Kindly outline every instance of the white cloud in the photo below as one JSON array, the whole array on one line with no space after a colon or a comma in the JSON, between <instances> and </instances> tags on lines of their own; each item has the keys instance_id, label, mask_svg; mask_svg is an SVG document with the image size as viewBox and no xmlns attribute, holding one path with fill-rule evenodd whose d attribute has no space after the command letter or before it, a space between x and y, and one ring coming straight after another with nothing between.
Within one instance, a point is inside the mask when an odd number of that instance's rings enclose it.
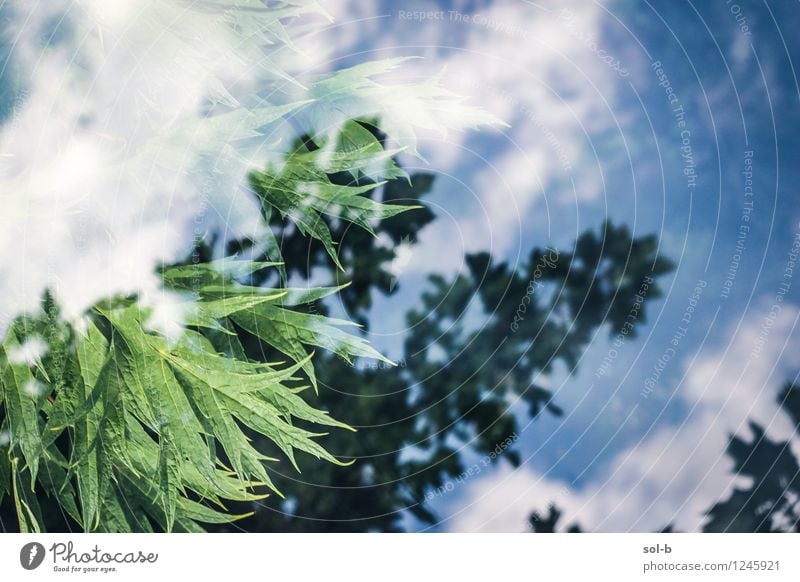
<instances>
[{"instance_id":1,"label":"white cloud","mask_svg":"<svg viewBox=\"0 0 800 582\"><path fill-rule=\"evenodd\" d=\"M460 510L452 515L444 525L448 530L456 532L502 532L507 533L522 532L528 530L527 519L533 508L531 503L531 499L546 499L560 507L569 496L567 484L555 480L544 478L525 468L514 470L504 465L489 479L477 479L468 485L468 501L462 505Z\"/></svg>"},{"instance_id":2,"label":"white cloud","mask_svg":"<svg viewBox=\"0 0 800 582\"><path fill-rule=\"evenodd\" d=\"M11 364L24 364L30 367L40 363L47 352L47 345L42 338L35 336L30 336L20 345L12 348L8 350L8 359Z\"/></svg>"},{"instance_id":3,"label":"white cloud","mask_svg":"<svg viewBox=\"0 0 800 582\"><path fill-rule=\"evenodd\" d=\"M23 74L20 95L10 120L0 129L0 205L0 292L7 301L0 309L0 330L19 312L36 308L45 289L52 288L69 318L76 318L97 299L118 293L157 297L160 283L153 273L153 266L181 258L195 238L215 226L226 238L257 237L264 227L256 200L242 187L246 172L278 158L293 129L286 124L272 135L245 140L237 124L205 123L210 105L260 107L265 85L283 92L276 102L294 95L301 99L315 95L287 81L278 69L301 76L337 69L342 64L327 58L334 48L345 51L359 39L352 31L376 30L375 5L360 3L355 28L332 25L329 33L343 42L325 44L326 35L309 35L301 41L303 51L283 50L280 42L264 55L261 29L249 14L238 13L237 32L230 26L231 12L192 11L184 2L160 0L109 2L105 0L55 0L46 3L23 0L12 10L11 30L17 35L11 58ZM442 132L448 127L485 122L487 116L463 105L431 80L416 90L400 84L390 88L353 76L351 92L336 90L336 103L316 103L315 108L342 115L369 115L380 108L383 122L397 129L411 149L418 128ZM304 11L296 30L311 31L319 24L304 20ZM353 7L332 3L325 7L338 12ZM315 42L328 49L317 52Z\"/></svg>"},{"instance_id":4,"label":"white cloud","mask_svg":"<svg viewBox=\"0 0 800 582\"><path fill-rule=\"evenodd\" d=\"M187 129L201 120L204 104L216 94L219 78L247 80L250 73L224 23L195 15L180 16L179 3L158 2L53 1L45 3L29 1L16 3L11 26L18 35L10 58L24 74L12 119L3 126L0 136L2 228L0 232L0 293L7 302L0 323L0 329L18 312L35 308L45 288L53 288L70 318L100 298L116 293L139 293L157 290L159 283L152 271L156 264L177 259L189 248L195 229L223 221L231 235L251 234L259 227L256 203L234 192L246 168L230 173L209 192L196 179L203 147ZM62 23L49 46L42 46L56 22ZM156 138L161 140L161 147L152 147ZM203 223L193 220L205 212Z\"/></svg>"},{"instance_id":5,"label":"white cloud","mask_svg":"<svg viewBox=\"0 0 800 582\"><path fill-rule=\"evenodd\" d=\"M335 29L335 39L344 31L345 52L366 46L382 57L424 53L428 58L411 61L402 73L405 78L426 78L439 73L445 86L510 124L487 160L470 150L482 137L463 132L426 135L420 150L436 171L452 172L460 165L459 177L471 176L460 193L466 199L478 195L487 214L476 219L471 212L459 217L459 230L468 233L469 252L490 241L497 256L515 253L521 221L544 209L544 195L564 206L597 199L602 193L602 176L590 142L596 132L615 127L615 112L608 110L622 77L598 58L600 30L603 11L595 5L575 2L559 3L557 9L525 2L492 3L476 12L468 12L466 6L443 11L439 18L421 21L400 17L400 11L419 9L416 5L400 6L381 19L384 29L365 33L363 46L355 43L347 32L360 24ZM425 235L411 268L420 271L437 266L455 268L459 262L454 252L447 266L438 254L453 234L441 235L442 225L437 223L438 234L430 234L427 248ZM356 1L336 3L336 12L345 22L348 14L363 15ZM570 28L565 24L561 9L574 8ZM581 42L577 34L590 40Z\"/></svg>"}]
</instances>

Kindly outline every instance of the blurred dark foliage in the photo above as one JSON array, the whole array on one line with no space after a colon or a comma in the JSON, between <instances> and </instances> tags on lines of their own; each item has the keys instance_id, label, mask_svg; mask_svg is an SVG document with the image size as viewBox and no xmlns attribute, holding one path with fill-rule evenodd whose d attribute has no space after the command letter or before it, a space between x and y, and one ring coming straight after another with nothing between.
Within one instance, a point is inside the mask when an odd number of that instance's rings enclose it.
<instances>
[{"instance_id":1,"label":"blurred dark foliage","mask_svg":"<svg viewBox=\"0 0 800 582\"><path fill-rule=\"evenodd\" d=\"M791 449L792 441L773 441L765 432L763 427L751 421L749 427L752 435L749 441L735 435L731 437L727 452L734 462L734 472L738 475L748 477L751 483L748 487L736 487L729 498L715 504L708 512L709 520L704 527L704 531L713 532L800 532L800 466ZM778 396L779 405L795 425L794 441L795 449L798 444L797 434L800 429L800 386L788 383Z\"/></svg>"},{"instance_id":2,"label":"blurred dark foliage","mask_svg":"<svg viewBox=\"0 0 800 582\"><path fill-rule=\"evenodd\" d=\"M332 354L316 353L315 365L321 384L317 405L358 428L355 434L331 434L325 438L326 446L341 459L358 459L352 467L326 466L310 458L298 459L302 474L273 465L275 483L291 497L231 510L255 510L255 515L222 530L271 531L402 531L409 525L408 512L427 525L437 521L424 499L474 463L465 456L484 455L519 430L518 417L563 414L549 391L531 381L538 373L547 374L558 361L572 370L599 327L607 322L613 335L621 329L643 281L671 271L671 262L656 256L657 241L654 235L634 238L626 227L605 223L599 229L585 232L569 250L535 248L519 266L497 261L485 252L465 256L465 270L451 278L432 274L415 307L406 313L407 329L400 366L374 368L368 361L352 366ZM400 243L414 245L424 227L435 228L433 212L424 207L384 220L374 227L380 239L350 225L327 220L345 272L335 271L321 244L307 238L274 216L271 224L279 242L292 287L314 277L314 284L352 282L338 297L349 318L369 327L374 294L394 295L402 287L389 267ZM375 192L384 202L423 203L435 179L428 173L414 173L409 181L394 180ZM251 357L271 357L254 338L245 336L245 346ZM519 465L519 454L512 446L494 461ZM252 282L258 284L277 285L275 272ZM330 305L321 301L308 309L327 315ZM661 296L657 283L651 286L645 301ZM524 410L513 410L513 400L525 402Z\"/></svg>"}]
</instances>

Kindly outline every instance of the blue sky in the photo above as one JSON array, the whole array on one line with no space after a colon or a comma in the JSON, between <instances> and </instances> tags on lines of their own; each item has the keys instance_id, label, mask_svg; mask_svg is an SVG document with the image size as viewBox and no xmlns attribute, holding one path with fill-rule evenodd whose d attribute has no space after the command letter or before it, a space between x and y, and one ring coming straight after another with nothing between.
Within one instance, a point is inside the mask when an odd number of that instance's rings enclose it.
<instances>
[{"instance_id":1,"label":"blue sky","mask_svg":"<svg viewBox=\"0 0 800 582\"><path fill-rule=\"evenodd\" d=\"M575 375L555 374L550 382L567 414L563 419L543 417L524 431L520 444L525 464L515 472L505 465L490 475L480 474L438 502L442 530L519 530L526 511L554 499L590 529L654 529L674 520L684 530L700 527L702 510L728 493L733 483L723 451L728 433L748 433L744 421L753 417L784 438L791 432L772 403L779 386L797 372L797 282L791 285L773 322L769 315L784 274L800 216L797 200L799 95L794 65L800 47L793 32L800 20L795 3L559 3L506 2L342 3L338 13L337 64L366 56L423 55L418 74L438 72L464 94L510 124L509 130L457 136L433 136L422 150L439 176L431 202L439 217L411 256L400 295L376 301L372 339L392 352L402 336L404 307L412 306L428 272L459 270L463 252L490 248L497 258L517 262L534 244L568 247L581 231L598 226L605 218L630 225L636 234L658 234L663 254L676 262L676 270L664 279L665 297L649 304L647 323L637 326L638 337L627 340L609 374L598 379L593 375L611 346L606 328L596 337ZM685 330L647 399L640 393L681 326ZM764 349L754 358L753 349L765 321L770 321ZM752 189L745 191L745 170L752 170ZM690 325L680 323L690 304L693 308ZM699 281L701 296L689 303Z\"/></svg>"}]
</instances>

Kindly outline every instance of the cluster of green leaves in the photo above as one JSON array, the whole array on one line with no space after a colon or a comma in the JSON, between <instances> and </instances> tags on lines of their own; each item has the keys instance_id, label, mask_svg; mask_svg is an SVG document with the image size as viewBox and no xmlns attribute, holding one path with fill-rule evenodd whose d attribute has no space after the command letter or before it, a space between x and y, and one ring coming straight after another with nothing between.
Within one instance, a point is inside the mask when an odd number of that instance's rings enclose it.
<instances>
[{"instance_id":1,"label":"cluster of green leaves","mask_svg":"<svg viewBox=\"0 0 800 582\"><path fill-rule=\"evenodd\" d=\"M21 531L41 531L44 522L37 498L42 492L55 498L68 516L87 531L199 530L198 522L218 523L237 518L224 512L224 500L247 501L264 497L253 492L260 486L277 491L263 463L273 460L252 446L250 433L267 437L296 467L295 450L339 464L315 439L320 435L297 423L349 428L306 403L299 393L316 382L307 346L329 349L344 357L382 357L361 339L340 329L346 322L291 310L291 306L336 290L332 289L298 293L241 287L210 263L164 270L164 281L178 290L190 279L199 296L187 305L185 322L189 326L175 343L147 329L148 311L132 300L119 300L96 306L80 332L58 318L52 303L47 317L19 319L8 332L0 356L2 396L2 434L7 436L0 460L0 495L12 495ZM239 325L289 357L291 364L253 362L246 357L234 330ZM49 348L41 361L22 361L19 354L42 337ZM260 266L247 262L248 270Z\"/></svg>"},{"instance_id":2,"label":"cluster of green leaves","mask_svg":"<svg viewBox=\"0 0 800 582\"><path fill-rule=\"evenodd\" d=\"M163 268L161 275L167 289L190 296L180 310L186 329L175 342L148 329L149 312L134 299L109 300L95 307L80 331L58 318L56 305L49 301L46 316L20 318L8 332L0 359L2 433L8 437L0 459L0 495L12 495L21 531L40 531L44 523L38 500L41 491L55 498L63 511L86 531L199 530L199 523L223 523L241 516L227 514L224 501L250 502L264 496L253 491L260 487L277 491L263 463L276 460L252 446L251 435L263 436L296 467L295 450L342 465L314 439L322 435L301 424L350 428L307 404L299 392L318 385L309 348L323 348L352 363L354 356L386 360L360 337L344 330L353 323L297 309L339 291L341 287L297 289L254 286L237 282L281 264L230 259ZM251 179L267 216L275 209L294 223L301 231L321 241L335 261L336 251L318 216L323 214L352 222L369 231L374 220L397 214L408 207L380 203L360 195L402 174L373 134L358 123L345 124L324 165L319 160L322 150L291 153L279 174L259 173ZM249 335L284 357L286 363L252 361L238 336ZM45 340L48 352L42 361L22 361L14 354L25 353L25 343ZM338 185L331 178L343 172L367 185Z\"/></svg>"},{"instance_id":3,"label":"cluster of green leaves","mask_svg":"<svg viewBox=\"0 0 800 582\"><path fill-rule=\"evenodd\" d=\"M414 207L395 204L385 204L365 195L393 179L408 178L395 162L394 157L400 150L385 148L366 123L350 120L343 125L334 139L302 139L281 162L251 175L251 186L261 201L266 221L271 220L273 208L282 219L289 219L304 237L310 237L322 243L330 258L338 268L343 269L328 224L322 219L323 215L355 224L374 236L373 224ZM268 256L280 257L280 244L270 232L266 249Z\"/></svg>"}]
</instances>

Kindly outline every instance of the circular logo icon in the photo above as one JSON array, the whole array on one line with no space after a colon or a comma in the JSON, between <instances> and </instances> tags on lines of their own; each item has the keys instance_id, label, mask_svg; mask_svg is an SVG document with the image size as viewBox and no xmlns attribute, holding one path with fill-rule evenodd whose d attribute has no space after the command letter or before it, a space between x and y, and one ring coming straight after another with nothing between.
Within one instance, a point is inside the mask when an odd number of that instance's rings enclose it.
<instances>
[{"instance_id":1,"label":"circular logo icon","mask_svg":"<svg viewBox=\"0 0 800 582\"><path fill-rule=\"evenodd\" d=\"M27 570L33 570L40 566L45 557L45 549L43 545L37 542L30 542L23 546L20 552L20 562L23 568Z\"/></svg>"}]
</instances>

